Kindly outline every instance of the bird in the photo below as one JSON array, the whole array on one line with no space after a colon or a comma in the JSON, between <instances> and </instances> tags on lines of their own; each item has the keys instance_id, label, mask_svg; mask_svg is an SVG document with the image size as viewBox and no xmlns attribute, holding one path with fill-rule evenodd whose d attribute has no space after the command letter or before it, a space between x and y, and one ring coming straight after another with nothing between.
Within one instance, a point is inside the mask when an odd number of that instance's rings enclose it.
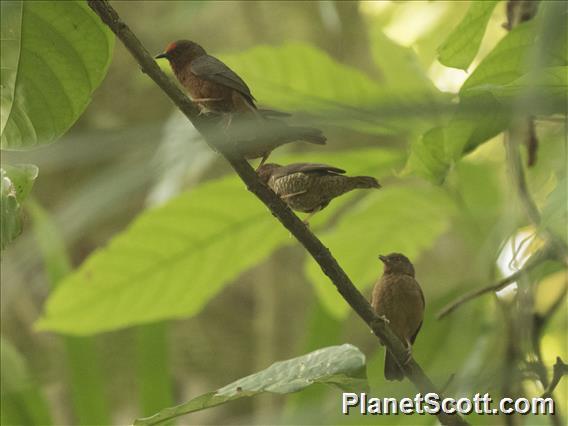
<instances>
[{"instance_id":1,"label":"bird","mask_svg":"<svg viewBox=\"0 0 568 426\"><path fill-rule=\"evenodd\" d=\"M190 40L178 40L169 44L163 53L158 54L155 59L164 58L168 60L177 79L203 114L218 114L227 117L225 129L230 127L235 115L239 118L241 124L231 131L239 140L237 147L240 154L249 159L261 158L260 166L266 161L272 150L283 144L300 140L321 145L326 144L326 139L321 130L309 127L291 126L279 119L289 114L276 111L259 109L249 87L241 77L220 60L208 54L202 46Z\"/></svg>"},{"instance_id":2,"label":"bird","mask_svg":"<svg viewBox=\"0 0 568 426\"><path fill-rule=\"evenodd\" d=\"M270 187L291 209L310 214L303 220L306 225L312 216L323 209L335 198L354 189L381 188L380 184L374 177L366 176L345 176L346 170L325 164L313 163L295 163L284 166L274 163L266 163L257 170L260 180Z\"/></svg>"},{"instance_id":3,"label":"bird","mask_svg":"<svg viewBox=\"0 0 568 426\"><path fill-rule=\"evenodd\" d=\"M415 270L413 265L407 257L400 253L393 253L386 255L380 255L379 259L384 263L384 273L375 284L372 293L371 304L376 314L385 319L395 333L408 348L408 357L410 357L412 346L422 325L425 307L425 299L421 288L415 277ZM392 381L401 381L405 375L391 353L387 348L385 356L384 374L386 379Z\"/></svg>"}]
</instances>

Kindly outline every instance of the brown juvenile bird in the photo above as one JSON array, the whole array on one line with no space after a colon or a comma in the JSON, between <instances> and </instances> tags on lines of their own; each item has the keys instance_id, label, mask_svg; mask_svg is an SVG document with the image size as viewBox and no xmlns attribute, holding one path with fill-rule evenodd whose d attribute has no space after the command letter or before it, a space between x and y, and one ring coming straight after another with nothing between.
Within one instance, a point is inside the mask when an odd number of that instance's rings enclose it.
<instances>
[{"instance_id":1,"label":"brown juvenile bird","mask_svg":"<svg viewBox=\"0 0 568 426\"><path fill-rule=\"evenodd\" d=\"M232 70L225 64L216 58L207 54L204 48L194 42L187 40L179 40L169 44L164 53L159 54L155 58L167 58L176 77L181 84L187 91L193 102L197 104L203 113L210 112L219 114L228 115L227 128L231 123L234 115L241 119L241 125L232 130L238 131L239 149L242 155L248 158L262 158L262 164L274 148L289 142L300 140L316 144L325 144L326 139L319 129L289 126L280 120L276 120L269 117L282 116L287 114L269 110L259 110L255 103L255 99L246 83ZM254 127L254 135L251 135L250 127Z\"/></svg>"},{"instance_id":2,"label":"brown juvenile bird","mask_svg":"<svg viewBox=\"0 0 568 426\"><path fill-rule=\"evenodd\" d=\"M357 188L381 188L380 184L375 178L367 176L358 176L354 177L344 176L345 170L324 164L310 163L296 163L285 166L272 163L267 163L258 168L259 178L266 184L287 203L290 208L301 212L310 213L303 222L307 224L312 215L326 207L332 199Z\"/></svg>"},{"instance_id":3,"label":"brown juvenile bird","mask_svg":"<svg viewBox=\"0 0 568 426\"><path fill-rule=\"evenodd\" d=\"M415 340L422 324L425 306L424 296L420 286L416 280L414 267L407 257L398 253L392 253L386 256L380 255L379 259L384 263L384 271L382 276L376 283L372 293L371 304L377 315L386 318L391 328L408 347L410 357L411 347ZM396 362L392 355L387 348L385 358L384 375L387 380L402 380L404 376L403 372Z\"/></svg>"}]
</instances>

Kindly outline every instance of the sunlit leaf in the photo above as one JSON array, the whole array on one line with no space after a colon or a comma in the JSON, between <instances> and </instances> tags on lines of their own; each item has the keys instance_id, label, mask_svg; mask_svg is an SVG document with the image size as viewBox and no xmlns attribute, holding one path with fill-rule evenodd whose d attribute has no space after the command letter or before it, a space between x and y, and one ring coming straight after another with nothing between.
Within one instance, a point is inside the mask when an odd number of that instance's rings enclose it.
<instances>
[{"instance_id":1,"label":"sunlit leaf","mask_svg":"<svg viewBox=\"0 0 568 426\"><path fill-rule=\"evenodd\" d=\"M303 356L276 363L264 370L236 381L216 391L199 396L183 404L165 409L151 417L136 420L134 425L155 425L180 416L242 398L254 396L266 392L278 394L285 394L296 392L318 383L331 384L347 391L363 391L368 387L364 372L365 356L358 348L348 344L320 349Z\"/></svg>"},{"instance_id":2,"label":"sunlit leaf","mask_svg":"<svg viewBox=\"0 0 568 426\"><path fill-rule=\"evenodd\" d=\"M188 193L184 193L158 208L146 211L124 232L120 234L106 247L95 252L79 269L60 284L47 302L45 314L38 323L39 328L74 334L89 334L167 318L176 318L194 315L225 285L243 271L260 261L276 247L289 239L287 234L259 202L243 188L242 183L233 176L205 184Z\"/></svg>"},{"instance_id":3,"label":"sunlit leaf","mask_svg":"<svg viewBox=\"0 0 568 426\"><path fill-rule=\"evenodd\" d=\"M305 43L287 43L280 46L258 46L238 54L227 54L219 57L237 71L250 86L259 102L274 108L289 111L305 111L318 116L320 120L329 120L336 126L343 126L370 133L393 133L395 128L400 132L406 132L411 129L408 117L400 118L396 110L414 108L413 100L408 97L409 90L400 92L401 85L392 85L376 82L362 72L352 67L339 63L322 50ZM427 85L425 80L420 80L424 91L418 95L421 102L443 102L437 96L441 94L431 84ZM401 57L401 48L389 40L383 43L389 47L389 52L396 51L401 64L406 62ZM381 105L390 110L390 116L386 117L376 112L376 108ZM425 99L424 92L429 95Z\"/></svg>"},{"instance_id":4,"label":"sunlit leaf","mask_svg":"<svg viewBox=\"0 0 568 426\"><path fill-rule=\"evenodd\" d=\"M374 59L378 66L381 74L381 83L386 86L412 97L412 99L417 101L426 96L439 95L439 91L432 82L422 67L416 54L412 48L402 46L395 42L385 35L381 28L377 26L372 26L370 36L372 44L372 51Z\"/></svg>"},{"instance_id":5,"label":"sunlit leaf","mask_svg":"<svg viewBox=\"0 0 568 426\"><path fill-rule=\"evenodd\" d=\"M481 43L487 25L493 11L498 1L474 1L471 2L467 13L463 19L442 44L438 49L439 61L446 66L467 70L477 53Z\"/></svg>"},{"instance_id":6,"label":"sunlit leaf","mask_svg":"<svg viewBox=\"0 0 568 426\"><path fill-rule=\"evenodd\" d=\"M246 191L241 181L234 176L204 184L171 200L159 208L149 210L141 214L129 228L115 238L108 246L93 253L80 268L65 280L48 299L45 313L38 323L40 328L75 334L90 334L164 319L191 316L199 312L209 300L240 274L266 257L277 247L294 242L256 198ZM400 163L400 155L394 151L374 150L327 153L318 159L346 168L354 174L366 172L381 178ZM321 216L329 218L324 211ZM331 206L326 211L333 211Z\"/></svg>"},{"instance_id":7,"label":"sunlit leaf","mask_svg":"<svg viewBox=\"0 0 568 426\"><path fill-rule=\"evenodd\" d=\"M235 69L250 86L254 89L253 93L260 103L265 103L273 107L288 110L298 109L311 111L332 110L339 107L359 107L373 104L383 94L380 86L360 71L337 62L322 50L305 43L288 43L280 46L258 46L241 53L221 55L222 60Z\"/></svg>"},{"instance_id":8,"label":"sunlit leaf","mask_svg":"<svg viewBox=\"0 0 568 426\"><path fill-rule=\"evenodd\" d=\"M498 85L486 84L475 87L469 92L478 91L484 91L492 93L499 102L505 106L513 106L515 102L525 105L530 108L530 113L536 115L543 115L557 113L566 113L568 106L567 100L568 94L568 66L558 66L556 67L547 67L536 71L532 73L528 73L505 85Z\"/></svg>"},{"instance_id":9,"label":"sunlit leaf","mask_svg":"<svg viewBox=\"0 0 568 426\"><path fill-rule=\"evenodd\" d=\"M90 101L92 93L102 80L110 62L114 40L109 29L94 15L85 2L75 1L60 2L56 1L2 1L2 67L1 78L2 90L1 111L2 115L1 146L5 149L23 149L52 142L64 133L77 119Z\"/></svg>"},{"instance_id":10,"label":"sunlit leaf","mask_svg":"<svg viewBox=\"0 0 568 426\"><path fill-rule=\"evenodd\" d=\"M383 271L377 255L400 252L415 260L422 251L430 247L441 234L447 230L454 210L453 204L443 192L435 188L417 185L412 187L395 186L381 189L370 195L354 209L343 216L338 225L328 232L321 235L322 241L326 244L355 284L362 290L369 288ZM348 306L330 283L328 277L322 274L320 268L311 258L306 261L306 272L324 306L335 316L342 317L348 313Z\"/></svg>"},{"instance_id":11,"label":"sunlit leaf","mask_svg":"<svg viewBox=\"0 0 568 426\"><path fill-rule=\"evenodd\" d=\"M544 33L548 31L546 17L550 15L552 6L542 4L543 12L534 20L521 24L508 33L476 68L460 89L460 102L453 117L444 128L443 136L445 152L442 156L437 144L425 144L431 134L426 134L420 142L413 145L407 171L413 171L422 176L430 176L441 182L444 178L444 169L447 170L466 153L470 152L482 143L499 134L509 126L512 113L518 109L527 115L547 114L566 111L566 43L566 37L556 37L549 42ZM562 29L554 29L553 34L562 33ZM534 64L536 57L540 61Z\"/></svg>"}]
</instances>

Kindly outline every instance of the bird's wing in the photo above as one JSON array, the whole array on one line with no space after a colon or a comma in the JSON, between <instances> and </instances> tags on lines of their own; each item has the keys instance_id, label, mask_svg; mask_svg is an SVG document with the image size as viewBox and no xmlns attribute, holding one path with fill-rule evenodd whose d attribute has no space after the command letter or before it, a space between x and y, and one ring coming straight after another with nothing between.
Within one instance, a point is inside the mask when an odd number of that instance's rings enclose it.
<instances>
[{"instance_id":1,"label":"bird's wing","mask_svg":"<svg viewBox=\"0 0 568 426\"><path fill-rule=\"evenodd\" d=\"M424 321L421 321L416 330L409 341L413 344L422 326L423 322ZM422 303L423 307L423 310L425 307L425 298L422 290L419 284L416 281L417 286L419 290Z\"/></svg>"},{"instance_id":2,"label":"bird's wing","mask_svg":"<svg viewBox=\"0 0 568 426\"><path fill-rule=\"evenodd\" d=\"M424 321L421 321L413 335L412 335L410 339L410 343L412 344L414 343L419 332L422 326L423 322Z\"/></svg>"},{"instance_id":3,"label":"bird's wing","mask_svg":"<svg viewBox=\"0 0 568 426\"><path fill-rule=\"evenodd\" d=\"M423 308L425 308L425 298L422 290L419 284L417 283L418 284L418 288L420 292L421 300L422 300Z\"/></svg>"},{"instance_id":4,"label":"bird's wing","mask_svg":"<svg viewBox=\"0 0 568 426\"><path fill-rule=\"evenodd\" d=\"M190 69L195 75L201 78L230 88L240 93L248 99L251 104L255 99L246 83L232 70L225 64L216 58L208 55L204 55L197 58L191 62Z\"/></svg>"},{"instance_id":5,"label":"bird's wing","mask_svg":"<svg viewBox=\"0 0 568 426\"><path fill-rule=\"evenodd\" d=\"M306 173L329 174L343 174L347 172L342 169L328 165L324 164L316 163L294 163L289 165L281 167L275 174L279 177L299 172Z\"/></svg>"}]
</instances>

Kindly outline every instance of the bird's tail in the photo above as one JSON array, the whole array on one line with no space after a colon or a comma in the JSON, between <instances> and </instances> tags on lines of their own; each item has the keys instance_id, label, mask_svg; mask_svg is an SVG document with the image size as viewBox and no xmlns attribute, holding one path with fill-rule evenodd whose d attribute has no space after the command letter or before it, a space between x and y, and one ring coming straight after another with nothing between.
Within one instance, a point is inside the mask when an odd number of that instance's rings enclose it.
<instances>
[{"instance_id":1,"label":"bird's tail","mask_svg":"<svg viewBox=\"0 0 568 426\"><path fill-rule=\"evenodd\" d=\"M381 188L381 186L378 181L374 177L366 176L354 176L356 177L351 177L349 178L354 188L359 188L363 189L370 188L377 188L375 189Z\"/></svg>"},{"instance_id":2,"label":"bird's tail","mask_svg":"<svg viewBox=\"0 0 568 426\"><path fill-rule=\"evenodd\" d=\"M386 379L390 381L402 381L404 377L403 371L399 367L394 358L387 348L385 357L384 374Z\"/></svg>"},{"instance_id":3,"label":"bird's tail","mask_svg":"<svg viewBox=\"0 0 568 426\"><path fill-rule=\"evenodd\" d=\"M276 110L260 108L257 110L264 118L285 117L290 117L291 115L292 114Z\"/></svg>"},{"instance_id":4,"label":"bird's tail","mask_svg":"<svg viewBox=\"0 0 568 426\"><path fill-rule=\"evenodd\" d=\"M298 126L288 126L289 140L299 140L315 144L321 145L325 145L327 138L325 137L320 129L308 127Z\"/></svg>"}]
</instances>

